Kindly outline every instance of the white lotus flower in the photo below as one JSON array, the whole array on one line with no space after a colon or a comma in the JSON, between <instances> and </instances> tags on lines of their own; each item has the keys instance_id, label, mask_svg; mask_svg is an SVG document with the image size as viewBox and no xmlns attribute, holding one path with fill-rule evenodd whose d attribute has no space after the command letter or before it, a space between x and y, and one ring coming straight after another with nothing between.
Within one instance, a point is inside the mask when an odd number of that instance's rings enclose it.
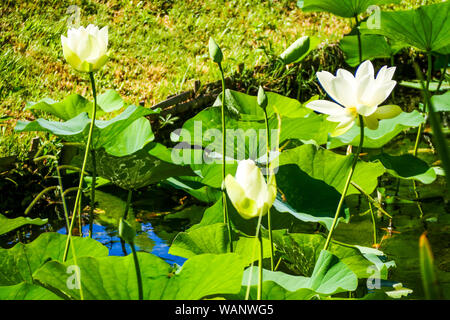
<instances>
[{"instance_id":1,"label":"white lotus flower","mask_svg":"<svg viewBox=\"0 0 450 320\"><path fill-rule=\"evenodd\" d=\"M392 105L378 106L385 101L397 83L392 78L396 68L392 67L383 66L379 71L376 78L374 76L374 69L371 62L367 60L360 65L357 70L355 76L346 70L342 69L338 70L335 77L330 72L322 71L317 73L318 80L327 93L335 102L324 100L316 100L307 104L306 107L328 115L327 121L340 122L331 136L337 136L342 134L349 130L354 124L355 120L359 120L358 114L363 116L365 126L373 130L378 129L378 120L393 118L402 112L399 106ZM356 121L358 125L360 121Z\"/></svg>"},{"instance_id":2,"label":"white lotus flower","mask_svg":"<svg viewBox=\"0 0 450 320\"><path fill-rule=\"evenodd\" d=\"M99 30L97 26L91 24L86 27L72 28L68 30L67 37L61 35L61 39L64 57L71 66L77 70L83 72L94 72L100 69L106 62L108 58L107 54L108 38L108 27L106 26Z\"/></svg>"},{"instance_id":3,"label":"white lotus flower","mask_svg":"<svg viewBox=\"0 0 450 320\"><path fill-rule=\"evenodd\" d=\"M245 219L251 219L260 215L265 215L271 207L276 197L276 189L275 176L271 174L267 185L260 170L252 160L244 160L239 162L235 177L229 174L225 179L225 186L229 197L233 205L241 216Z\"/></svg>"}]
</instances>

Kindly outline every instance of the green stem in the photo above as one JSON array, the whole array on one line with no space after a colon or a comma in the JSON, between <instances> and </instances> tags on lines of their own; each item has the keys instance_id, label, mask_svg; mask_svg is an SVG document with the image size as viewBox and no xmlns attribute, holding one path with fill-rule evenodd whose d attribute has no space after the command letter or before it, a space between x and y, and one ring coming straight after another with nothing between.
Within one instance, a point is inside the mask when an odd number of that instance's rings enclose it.
<instances>
[{"instance_id":1,"label":"green stem","mask_svg":"<svg viewBox=\"0 0 450 320\"><path fill-rule=\"evenodd\" d=\"M361 151L364 139L364 122L363 117L359 114L360 128L360 140L358 148L355 156L354 157L353 162L344 187L335 215L334 219L327 238L324 248L324 250L327 250L335 227L344 201L344 199L348 190L351 180L353 174Z\"/></svg>"},{"instance_id":2,"label":"green stem","mask_svg":"<svg viewBox=\"0 0 450 320\"><path fill-rule=\"evenodd\" d=\"M435 111L434 112L434 107L431 101L430 93L428 89L424 86L423 81L423 76L417 64L415 62L414 66L417 76L420 80L422 87L422 91L428 107L428 111L430 122L432 128L433 134L433 140L435 141L438 154L440 156L445 173L445 177L447 181L447 190L450 185L450 157L448 145L444 134L442 130L441 125Z\"/></svg>"},{"instance_id":3,"label":"green stem","mask_svg":"<svg viewBox=\"0 0 450 320\"><path fill-rule=\"evenodd\" d=\"M260 247L259 260L259 264L258 285L257 300L261 300L262 296L262 290L263 284L262 286L263 280L263 268L262 264L263 258L263 245L261 233L260 232L258 236Z\"/></svg>"},{"instance_id":4,"label":"green stem","mask_svg":"<svg viewBox=\"0 0 450 320\"><path fill-rule=\"evenodd\" d=\"M221 188L222 190L222 195L223 215L224 221L227 225L229 238L230 252L233 252L232 236L231 231L231 222L228 215L226 194L224 184L226 172L226 134L225 111L225 81L223 69L221 63L218 63L219 69L221 74L222 90L222 106L221 110L222 138L222 182Z\"/></svg>"},{"instance_id":5,"label":"green stem","mask_svg":"<svg viewBox=\"0 0 450 320\"><path fill-rule=\"evenodd\" d=\"M431 81L432 69L432 60L431 53L427 51L427 72L426 87L425 85L426 90L429 90L429 86ZM415 143L413 153L414 156L417 157L419 144L420 144L420 140L422 135L424 124L421 123L418 129ZM416 201L420 216L420 218L422 218L424 214L419 200L420 196L417 190L417 185L415 180L412 181L414 194L415 195ZM426 113L427 107L428 102L426 100L424 104L424 108L422 111Z\"/></svg>"},{"instance_id":6,"label":"green stem","mask_svg":"<svg viewBox=\"0 0 450 320\"><path fill-rule=\"evenodd\" d=\"M377 234L376 223L375 216L374 214L372 205L370 201L369 202L369 206L372 220L373 230L374 244L377 244Z\"/></svg>"},{"instance_id":7,"label":"green stem","mask_svg":"<svg viewBox=\"0 0 450 320\"><path fill-rule=\"evenodd\" d=\"M69 229L69 218L67 206L65 199L64 193L62 180L61 176L60 169L57 162L56 170L57 168L58 179L59 187L64 211L66 223L67 233L70 234L68 233Z\"/></svg>"},{"instance_id":8,"label":"green stem","mask_svg":"<svg viewBox=\"0 0 450 320\"><path fill-rule=\"evenodd\" d=\"M266 110L264 110L265 119L266 135L266 147L267 151L266 168L266 182L269 183L270 177L272 175L271 171L269 174L269 168L270 150L271 150L269 142L270 140L270 133L269 129L268 116ZM269 239L271 246L270 245L271 259L271 271L274 271L274 259L273 240L272 236L271 219L271 215L270 210L269 208L267 215L268 225Z\"/></svg>"},{"instance_id":9,"label":"green stem","mask_svg":"<svg viewBox=\"0 0 450 320\"><path fill-rule=\"evenodd\" d=\"M359 28L359 20L357 15L355 15L356 26L357 32L358 43L359 57L359 63L362 63L362 49L361 34Z\"/></svg>"},{"instance_id":10,"label":"green stem","mask_svg":"<svg viewBox=\"0 0 450 320\"><path fill-rule=\"evenodd\" d=\"M446 71L448 64L448 55L446 55L446 59L445 61L444 68L442 70L441 76L439 80L438 86L436 92L439 92L442 84L444 80L446 75Z\"/></svg>"},{"instance_id":11,"label":"green stem","mask_svg":"<svg viewBox=\"0 0 450 320\"><path fill-rule=\"evenodd\" d=\"M94 77L92 72L89 73L94 98L94 102L92 112L92 118L89 130L87 143L86 145L84 157L80 175L80 179L77 193L76 197L73 212L73 216L69 228L69 234L71 234L76 216L77 208L79 208L79 203L81 198L82 188L86 166L88 156L91 144L93 132L95 124L96 112L97 101L95 85ZM63 259L64 263L67 259L69 244L71 241L70 235L67 239L64 252Z\"/></svg>"},{"instance_id":12,"label":"green stem","mask_svg":"<svg viewBox=\"0 0 450 320\"><path fill-rule=\"evenodd\" d=\"M142 281L139 263L137 255L135 248L134 243L130 243L130 246L132 251L135 267L137 279L138 290L139 300L143 300L143 290Z\"/></svg>"},{"instance_id":13,"label":"green stem","mask_svg":"<svg viewBox=\"0 0 450 320\"><path fill-rule=\"evenodd\" d=\"M126 220L128 216L128 212L131 204L132 196L132 190L130 190L132 189L128 190L127 200L124 214L123 219Z\"/></svg>"},{"instance_id":14,"label":"green stem","mask_svg":"<svg viewBox=\"0 0 450 320\"><path fill-rule=\"evenodd\" d=\"M91 148L91 157L93 170L92 171L92 175L91 196L90 206L89 219L89 237L92 238L93 230L93 220L95 203L95 199L96 179L96 152L95 150Z\"/></svg>"},{"instance_id":15,"label":"green stem","mask_svg":"<svg viewBox=\"0 0 450 320\"><path fill-rule=\"evenodd\" d=\"M249 279L248 280L246 293L245 300L248 300L249 298L251 285L251 281L253 273L253 269L255 257L256 245L257 242L255 241L254 247L253 249L252 260L251 264L249 268L251 271L249 275ZM262 214L260 214L258 218L255 237L260 240L260 232L262 220ZM262 277L258 283L258 293L261 289L262 292Z\"/></svg>"}]
</instances>

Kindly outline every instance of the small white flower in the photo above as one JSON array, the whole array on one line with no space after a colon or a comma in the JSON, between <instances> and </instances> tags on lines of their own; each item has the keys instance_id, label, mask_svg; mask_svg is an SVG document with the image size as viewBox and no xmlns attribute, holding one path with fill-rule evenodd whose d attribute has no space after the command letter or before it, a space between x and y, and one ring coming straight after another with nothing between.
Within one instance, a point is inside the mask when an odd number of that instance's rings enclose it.
<instances>
[{"instance_id":1,"label":"small white flower","mask_svg":"<svg viewBox=\"0 0 450 320\"><path fill-rule=\"evenodd\" d=\"M265 215L271 207L276 197L276 191L275 176L271 174L267 185L260 170L252 160L244 160L239 162L235 177L228 175L225 179L225 184L228 195L233 205L241 216L245 219L251 219L260 215Z\"/></svg>"},{"instance_id":2,"label":"small white flower","mask_svg":"<svg viewBox=\"0 0 450 320\"><path fill-rule=\"evenodd\" d=\"M374 76L374 69L371 62L367 60L360 65L357 70L355 76L346 70L342 69L338 70L335 77L330 72L322 71L317 73L318 80L327 93L335 102L324 100L316 100L307 104L306 107L330 116L326 120L339 123L332 135L333 136L341 135L350 129L358 118L358 114L363 116L365 125L370 129L378 129L378 120L393 118L402 112L401 108L394 105L378 106L385 101L397 83L392 78L396 68L392 67L383 66L379 71L376 78Z\"/></svg>"},{"instance_id":3,"label":"small white flower","mask_svg":"<svg viewBox=\"0 0 450 320\"><path fill-rule=\"evenodd\" d=\"M72 28L68 30L67 37L61 35L61 39L64 57L71 66L77 70L83 72L94 72L100 69L106 62L108 58L107 54L108 38L108 27L106 26L99 30L97 26L91 24L86 27Z\"/></svg>"}]
</instances>

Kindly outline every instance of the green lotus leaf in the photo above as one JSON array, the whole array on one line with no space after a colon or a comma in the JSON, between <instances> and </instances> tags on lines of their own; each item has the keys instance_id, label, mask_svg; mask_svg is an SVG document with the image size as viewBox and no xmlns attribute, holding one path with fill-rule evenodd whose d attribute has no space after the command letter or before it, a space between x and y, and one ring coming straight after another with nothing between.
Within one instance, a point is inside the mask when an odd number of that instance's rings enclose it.
<instances>
[{"instance_id":1,"label":"green lotus leaf","mask_svg":"<svg viewBox=\"0 0 450 320\"><path fill-rule=\"evenodd\" d=\"M449 112L450 110L450 91L447 91L447 92L441 95L436 95L432 96L431 101L435 112Z\"/></svg>"},{"instance_id":2,"label":"green lotus leaf","mask_svg":"<svg viewBox=\"0 0 450 320\"><path fill-rule=\"evenodd\" d=\"M395 44L391 46L388 42L384 36L376 35L361 35L362 53L362 61L367 60L371 60L379 58L389 58L401 49L404 46L401 44ZM350 35L342 38L339 45L345 55L345 60L350 66L355 67L360 64L359 56L358 41L358 36L354 35Z\"/></svg>"},{"instance_id":3,"label":"green lotus leaf","mask_svg":"<svg viewBox=\"0 0 450 320\"><path fill-rule=\"evenodd\" d=\"M226 153L228 157L237 159L252 158L257 159L265 156L266 150L266 143L264 117L262 109L258 106L256 97L228 90L226 94L230 98L226 99L227 107L227 118L226 122L227 132ZM295 139L306 142L311 141L318 144L326 143L328 131L337 124L326 122L323 116L314 114L312 110L305 108L299 101L273 93L267 92L268 102L267 110L269 118L269 125L271 136L270 143L274 145L277 137L278 120L274 112L278 112L282 119L280 143L288 139ZM213 106L202 111L184 123L182 130L178 133L172 135L173 141L181 141L193 146L202 146L212 152L221 154L222 150L221 115L221 103L219 98Z\"/></svg>"},{"instance_id":4,"label":"green lotus leaf","mask_svg":"<svg viewBox=\"0 0 450 320\"><path fill-rule=\"evenodd\" d=\"M291 164L295 164L305 173L313 179L322 180L328 185L334 187L338 192L342 192L353 160L353 155L343 156L313 145L303 145L298 147L282 152L279 158L279 162L280 170L283 165ZM368 194L372 193L375 189L378 183L377 178L382 175L385 171L384 167L379 163L370 163L362 161L358 161L352 179L356 183ZM350 185L346 195L359 194L358 190Z\"/></svg>"},{"instance_id":5,"label":"green lotus leaf","mask_svg":"<svg viewBox=\"0 0 450 320\"><path fill-rule=\"evenodd\" d=\"M108 179L112 183L124 189L131 190L138 189L148 185L156 183L171 177L195 175L189 166L174 164L171 160L171 150L158 143L148 143L141 149L131 154L123 156L114 156L102 149L97 150L96 155L96 160L97 174L102 177ZM82 158L78 157L73 162L81 162ZM91 161L88 159L88 168L91 169Z\"/></svg>"},{"instance_id":6,"label":"green lotus leaf","mask_svg":"<svg viewBox=\"0 0 450 320\"><path fill-rule=\"evenodd\" d=\"M399 115L391 119L380 120L378 129L372 130L365 127L364 136L364 141L363 148L381 148L401 132L412 127L417 127L424 122L424 117L417 111L415 110L409 113L403 112ZM326 148L331 149L350 144L354 146L359 146L359 141L360 129L358 126L354 125L348 132L336 137L332 137L331 136Z\"/></svg>"},{"instance_id":7,"label":"green lotus leaf","mask_svg":"<svg viewBox=\"0 0 450 320\"><path fill-rule=\"evenodd\" d=\"M173 268L161 259L151 254L138 252L138 257L143 285L143 297L147 300L195 300L214 295L225 294L236 294L240 290L244 265L238 254L230 253L217 255L211 254L198 255L188 259L180 270L173 272ZM138 300L138 292L135 267L132 254L125 257L112 256L100 258L84 257L78 259L78 265L80 269L80 281L85 300ZM69 299L80 299L80 289L68 289L66 282L67 280L66 265L56 261L48 263L34 274L34 279L42 285L50 288L60 296Z\"/></svg>"},{"instance_id":8,"label":"green lotus leaf","mask_svg":"<svg viewBox=\"0 0 450 320\"><path fill-rule=\"evenodd\" d=\"M92 107L91 102L80 95L76 94L71 94L63 100L59 102L49 98L45 98L37 102L28 102L26 105L24 110L39 110L55 116L63 121L67 121L71 119L76 117L82 113L87 112L91 117ZM97 113L100 117L101 112Z\"/></svg>"},{"instance_id":9,"label":"green lotus leaf","mask_svg":"<svg viewBox=\"0 0 450 320\"><path fill-rule=\"evenodd\" d=\"M316 260L317 261L326 241L324 236L319 234L289 233L282 230L276 230L273 234L273 238L278 250L289 268L294 274L308 276L312 274ZM388 262L383 252L371 248L359 247L350 247L331 242L328 250L336 256L352 270L358 278L369 278L373 272L372 270L379 270L381 279L387 279L387 270L395 265L392 260Z\"/></svg>"},{"instance_id":10,"label":"green lotus leaf","mask_svg":"<svg viewBox=\"0 0 450 320\"><path fill-rule=\"evenodd\" d=\"M49 132L55 135L62 137L68 141L85 142L87 139L91 119L89 118L87 113L80 113L79 115L64 122L52 121L46 120L41 118L31 122L27 121L18 121L15 130L19 132L40 131ZM126 110L117 116L110 120L96 120L92 140L92 145L95 150L105 146L112 148L111 144L114 139L118 139L118 136L122 134L124 130L138 119L144 116L151 114L158 113L160 110L153 110L141 107L130 105ZM149 138L148 132L145 138Z\"/></svg>"},{"instance_id":11,"label":"green lotus leaf","mask_svg":"<svg viewBox=\"0 0 450 320\"><path fill-rule=\"evenodd\" d=\"M447 49L450 44L450 28L449 17L450 3L448 2L434 4L421 6L416 9L403 11L397 11L381 12L379 17L380 21L380 27L363 29L362 33L383 35L391 39L404 43L424 51L430 52L432 51L444 54L447 54Z\"/></svg>"},{"instance_id":12,"label":"green lotus leaf","mask_svg":"<svg viewBox=\"0 0 450 320\"><path fill-rule=\"evenodd\" d=\"M297 5L305 12L318 11L322 11L329 12L342 17L352 18L360 14L365 12L369 6L374 5L379 5L395 3L399 3L399 0L343 0L339 1L331 0L304 0L300 1L297 1Z\"/></svg>"},{"instance_id":13,"label":"green lotus leaf","mask_svg":"<svg viewBox=\"0 0 450 320\"><path fill-rule=\"evenodd\" d=\"M28 102L26 105L24 110L39 110L55 116L61 120L66 121L78 116L80 113L87 112L90 118L92 117L92 102L77 94L71 94L63 100L59 102L49 98L45 98L37 102ZM106 113L112 112L118 110L124 106L124 102L118 93L113 90L107 90L106 92L97 96L97 108L96 117L100 117Z\"/></svg>"},{"instance_id":14,"label":"green lotus leaf","mask_svg":"<svg viewBox=\"0 0 450 320\"><path fill-rule=\"evenodd\" d=\"M9 249L0 249L0 270L3 270L0 274L0 286L8 286L18 284L24 281L28 283L33 283L33 273L48 261L62 261L67 237L61 234L48 232L42 234L32 242L28 244L19 243ZM85 256L93 256L100 257L108 255L108 249L98 242L89 238L71 237L76 251L77 258ZM72 251L69 246L68 260L72 260Z\"/></svg>"},{"instance_id":15,"label":"green lotus leaf","mask_svg":"<svg viewBox=\"0 0 450 320\"><path fill-rule=\"evenodd\" d=\"M0 300L59 300L62 299L55 294L48 290L40 286L24 282L18 284L10 286L0 286Z\"/></svg>"},{"instance_id":16,"label":"green lotus leaf","mask_svg":"<svg viewBox=\"0 0 450 320\"><path fill-rule=\"evenodd\" d=\"M169 251L170 254L187 258L197 255L207 253L218 254L230 252L228 229L226 224L222 223L217 223L210 225L202 226L198 228L189 230L186 232L180 232L173 241ZM244 260L247 266L253 261L258 259L260 250L259 241L257 238L253 238L233 235L233 252L237 254ZM270 257L270 242L264 238L263 242L264 258Z\"/></svg>"},{"instance_id":17,"label":"green lotus leaf","mask_svg":"<svg viewBox=\"0 0 450 320\"><path fill-rule=\"evenodd\" d=\"M312 273L311 277L296 276L277 271L263 270L263 283L270 281L274 282L286 290L291 292L295 292L302 289L308 289L320 295L329 296L340 292L353 291L357 288L358 281L357 277L346 264L341 261L338 257L325 250L321 250ZM256 267L245 269L242 285L248 286L249 277L251 276L250 285L257 285L259 269Z\"/></svg>"},{"instance_id":18,"label":"green lotus leaf","mask_svg":"<svg viewBox=\"0 0 450 320\"><path fill-rule=\"evenodd\" d=\"M0 215L0 235L1 235L27 224L37 225L41 226L47 223L49 219L43 219L37 218L33 219L26 217L19 217L12 219L10 219L1 214Z\"/></svg>"},{"instance_id":19,"label":"green lotus leaf","mask_svg":"<svg viewBox=\"0 0 450 320\"><path fill-rule=\"evenodd\" d=\"M372 161L377 160L381 162L386 169L388 173L398 178L405 179L413 179L421 182L425 184L430 184L436 180L436 174L435 170L431 167L424 161L418 158L408 154L397 156L392 156L386 153L382 153L371 158Z\"/></svg>"},{"instance_id":20,"label":"green lotus leaf","mask_svg":"<svg viewBox=\"0 0 450 320\"><path fill-rule=\"evenodd\" d=\"M124 106L125 103L121 97L115 90L111 89L107 90L103 93L97 96L97 104L105 113L109 113L120 109Z\"/></svg>"},{"instance_id":21,"label":"green lotus leaf","mask_svg":"<svg viewBox=\"0 0 450 320\"><path fill-rule=\"evenodd\" d=\"M400 81L399 84L406 87L415 89L422 90L422 86L420 82L416 80L412 81ZM429 85L429 89L428 90L432 92L437 91L437 90L439 86L439 82L437 81L431 81ZM450 88L450 84L445 82L443 82L440 87L440 90L449 90Z\"/></svg>"}]
</instances>

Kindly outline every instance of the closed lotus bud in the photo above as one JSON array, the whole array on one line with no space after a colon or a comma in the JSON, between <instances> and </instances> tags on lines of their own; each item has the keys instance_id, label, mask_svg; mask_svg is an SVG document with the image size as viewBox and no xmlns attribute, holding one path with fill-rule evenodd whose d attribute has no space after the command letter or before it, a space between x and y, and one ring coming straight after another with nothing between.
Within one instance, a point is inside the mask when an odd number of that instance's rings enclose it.
<instances>
[{"instance_id":1,"label":"closed lotus bud","mask_svg":"<svg viewBox=\"0 0 450 320\"><path fill-rule=\"evenodd\" d=\"M268 99L266 94L265 93L264 89L260 86L258 91L257 100L258 105L265 111L268 103Z\"/></svg>"},{"instance_id":2,"label":"closed lotus bud","mask_svg":"<svg viewBox=\"0 0 450 320\"><path fill-rule=\"evenodd\" d=\"M308 36L304 36L298 39L285 50L280 56L281 60L285 63L283 64L288 64L296 62L302 59L309 50L310 46L310 39Z\"/></svg>"},{"instance_id":3,"label":"closed lotus bud","mask_svg":"<svg viewBox=\"0 0 450 320\"><path fill-rule=\"evenodd\" d=\"M132 244L130 243L134 243L134 239L136 234L135 231L127 221L122 218L121 217L119 224L119 236L126 242Z\"/></svg>"},{"instance_id":4,"label":"closed lotus bud","mask_svg":"<svg viewBox=\"0 0 450 320\"><path fill-rule=\"evenodd\" d=\"M97 26L90 24L86 28L82 27L69 29L66 37L62 35L61 40L63 49L63 53L66 60L73 68L81 72L94 72L100 69L108 60L107 52L108 40L108 29L106 26L99 30Z\"/></svg>"},{"instance_id":5,"label":"closed lotus bud","mask_svg":"<svg viewBox=\"0 0 450 320\"><path fill-rule=\"evenodd\" d=\"M260 215L265 215L271 207L276 197L276 189L275 176L271 175L267 185L260 170L252 160L244 160L239 162L235 177L228 175L225 179L225 187L230 200L237 211L244 219L249 219L257 217Z\"/></svg>"},{"instance_id":6,"label":"closed lotus bud","mask_svg":"<svg viewBox=\"0 0 450 320\"><path fill-rule=\"evenodd\" d=\"M220 48L217 44L212 37L210 37L209 42L209 53L211 58L214 62L219 64L223 60L223 56L222 52Z\"/></svg>"}]
</instances>

